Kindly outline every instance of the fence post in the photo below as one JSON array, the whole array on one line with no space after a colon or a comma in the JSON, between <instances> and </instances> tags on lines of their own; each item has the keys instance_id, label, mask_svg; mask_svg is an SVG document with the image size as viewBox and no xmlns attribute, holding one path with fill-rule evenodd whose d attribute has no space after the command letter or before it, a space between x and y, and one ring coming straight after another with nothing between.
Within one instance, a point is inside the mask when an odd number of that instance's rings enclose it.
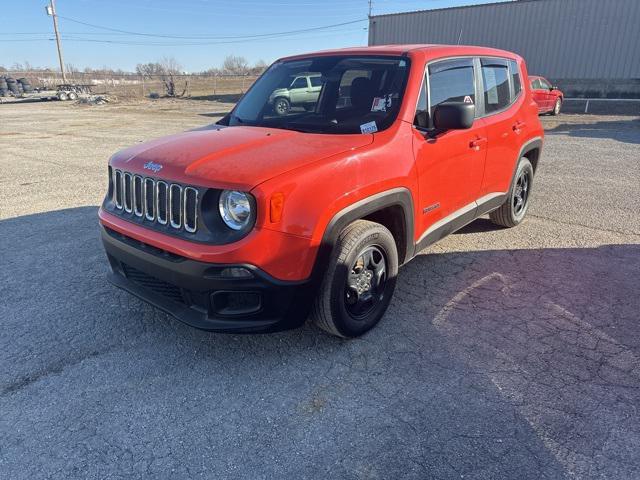
<instances>
[{"instance_id":1,"label":"fence post","mask_svg":"<svg viewBox=\"0 0 640 480\"><path fill-rule=\"evenodd\" d=\"M244 94L245 86L245 75L243 75L242 78L242 86L241 93Z\"/></svg>"},{"instance_id":2,"label":"fence post","mask_svg":"<svg viewBox=\"0 0 640 480\"><path fill-rule=\"evenodd\" d=\"M214 74L214 84L213 93L214 97L216 95L217 83L217 74Z\"/></svg>"},{"instance_id":3,"label":"fence post","mask_svg":"<svg viewBox=\"0 0 640 480\"><path fill-rule=\"evenodd\" d=\"M144 79L144 75L141 75L142 94L143 99L145 96L145 92Z\"/></svg>"}]
</instances>

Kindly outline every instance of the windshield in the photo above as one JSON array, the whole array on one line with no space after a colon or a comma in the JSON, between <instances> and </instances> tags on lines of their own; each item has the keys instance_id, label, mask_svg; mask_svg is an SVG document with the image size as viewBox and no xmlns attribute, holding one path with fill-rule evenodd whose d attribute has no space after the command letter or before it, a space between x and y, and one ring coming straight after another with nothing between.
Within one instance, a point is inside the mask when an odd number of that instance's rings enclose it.
<instances>
[{"instance_id":1,"label":"windshield","mask_svg":"<svg viewBox=\"0 0 640 480\"><path fill-rule=\"evenodd\" d=\"M320 56L294 60L276 62L261 76L228 116L218 123L231 126L241 125L288 129L316 133L336 133L340 134L371 133L388 128L396 118L400 107L409 71L409 62L406 57L346 56Z\"/></svg>"}]
</instances>

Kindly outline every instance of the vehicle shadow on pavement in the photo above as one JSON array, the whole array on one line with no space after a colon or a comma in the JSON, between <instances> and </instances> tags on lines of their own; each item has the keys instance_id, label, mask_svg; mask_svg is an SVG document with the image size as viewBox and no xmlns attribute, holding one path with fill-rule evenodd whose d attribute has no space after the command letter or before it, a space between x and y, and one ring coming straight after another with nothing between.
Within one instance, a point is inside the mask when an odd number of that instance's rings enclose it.
<instances>
[{"instance_id":1,"label":"vehicle shadow on pavement","mask_svg":"<svg viewBox=\"0 0 640 480\"><path fill-rule=\"evenodd\" d=\"M599 138L604 139L608 138L626 143L636 144L640 144L640 117L635 119L623 120L599 121L591 123L561 123L554 127L545 130L545 134L563 134L571 137L584 138Z\"/></svg>"},{"instance_id":2,"label":"vehicle shadow on pavement","mask_svg":"<svg viewBox=\"0 0 640 480\"><path fill-rule=\"evenodd\" d=\"M118 471L161 475L170 469L178 476L225 476L231 467L237 477L317 477L444 478L471 476L478 478L635 478L640 471L638 410L640 406L640 245L609 245L597 248L506 250L421 254L400 270L396 294L380 325L361 339L346 342L328 336L311 326L271 335L224 335L199 331L185 326L106 282L107 262L98 239L97 207L83 207L0 220L0 326L0 402L4 467L10 478L32 478L54 467L61 477L104 477Z\"/></svg>"}]
</instances>

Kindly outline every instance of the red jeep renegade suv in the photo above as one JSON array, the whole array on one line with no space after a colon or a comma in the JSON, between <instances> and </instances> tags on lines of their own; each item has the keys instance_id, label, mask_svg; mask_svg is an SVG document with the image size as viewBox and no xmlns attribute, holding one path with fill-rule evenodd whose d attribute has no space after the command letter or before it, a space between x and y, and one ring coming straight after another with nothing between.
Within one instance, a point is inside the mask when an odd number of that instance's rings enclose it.
<instances>
[{"instance_id":1,"label":"red jeep renegade suv","mask_svg":"<svg viewBox=\"0 0 640 480\"><path fill-rule=\"evenodd\" d=\"M379 322L393 295L399 265L407 262L422 249L487 213L496 224L510 228L520 223L526 214L541 150L543 133L523 60L515 54L493 49L463 46L409 45L345 49L279 59L261 76L227 116L214 125L137 145L115 154L109 162L109 188L99 215L104 245L113 271L110 281L194 327L225 332L274 331L301 325L309 316L324 330L344 338L361 335ZM272 93L286 90L295 77L314 77L320 86L319 93L282 113L274 111Z\"/></svg>"}]
</instances>

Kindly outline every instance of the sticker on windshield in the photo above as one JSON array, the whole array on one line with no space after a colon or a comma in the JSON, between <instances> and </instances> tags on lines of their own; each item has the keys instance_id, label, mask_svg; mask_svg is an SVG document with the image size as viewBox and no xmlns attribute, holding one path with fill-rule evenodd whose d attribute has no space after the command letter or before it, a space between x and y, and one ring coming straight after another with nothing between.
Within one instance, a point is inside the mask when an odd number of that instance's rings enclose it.
<instances>
[{"instance_id":1,"label":"sticker on windshield","mask_svg":"<svg viewBox=\"0 0 640 480\"><path fill-rule=\"evenodd\" d=\"M471 97L467 95L467 96L464 97L464 103L467 104L473 104L473 101Z\"/></svg>"},{"instance_id":2,"label":"sticker on windshield","mask_svg":"<svg viewBox=\"0 0 640 480\"><path fill-rule=\"evenodd\" d=\"M390 94L383 97L375 97L372 103L371 112L386 112L387 108L391 108L392 102L391 96Z\"/></svg>"},{"instance_id":3,"label":"sticker on windshield","mask_svg":"<svg viewBox=\"0 0 640 480\"><path fill-rule=\"evenodd\" d=\"M377 126L375 121L373 121L360 125L361 134L362 133L374 133L378 131Z\"/></svg>"}]
</instances>

